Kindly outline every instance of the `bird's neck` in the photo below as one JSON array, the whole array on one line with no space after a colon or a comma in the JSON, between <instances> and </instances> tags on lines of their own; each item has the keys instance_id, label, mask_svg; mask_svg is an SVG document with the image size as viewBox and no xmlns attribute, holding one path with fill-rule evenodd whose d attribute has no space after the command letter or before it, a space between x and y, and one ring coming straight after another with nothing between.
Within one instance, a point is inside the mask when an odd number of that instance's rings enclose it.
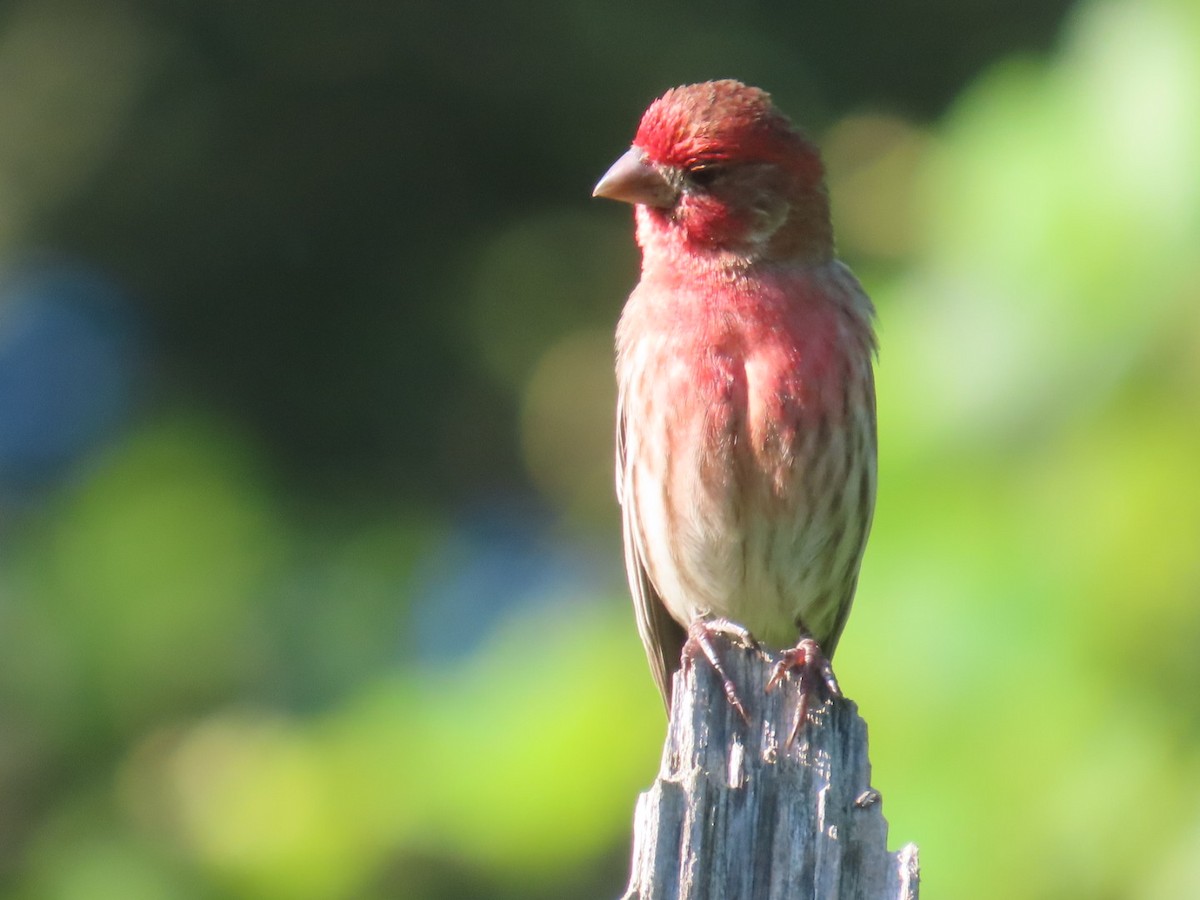
<instances>
[{"instance_id":1,"label":"bird's neck","mask_svg":"<svg viewBox=\"0 0 1200 900\"><path fill-rule=\"evenodd\" d=\"M834 242L828 194L822 184L798 201L792 202L789 214L780 227L772 234L767 242L764 258L779 261L792 261L800 263L823 264L829 262L834 256Z\"/></svg>"}]
</instances>

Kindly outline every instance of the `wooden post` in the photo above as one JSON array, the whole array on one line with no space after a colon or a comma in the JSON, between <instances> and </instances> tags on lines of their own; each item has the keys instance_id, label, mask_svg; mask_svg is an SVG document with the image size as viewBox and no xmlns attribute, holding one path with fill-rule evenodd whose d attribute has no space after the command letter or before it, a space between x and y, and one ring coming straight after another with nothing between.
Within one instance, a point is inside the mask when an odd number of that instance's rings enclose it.
<instances>
[{"instance_id":1,"label":"wooden post","mask_svg":"<svg viewBox=\"0 0 1200 900\"><path fill-rule=\"evenodd\" d=\"M792 677L769 695L763 691L772 663L766 654L718 639L718 650L750 717L748 727L726 701L718 676L702 661L675 674L672 711L658 779L637 802L630 884L623 900L918 900L918 849L911 842L896 853L887 852L887 831L880 795L871 787L866 725L853 702L843 698L824 705L813 701L805 724L790 747L784 746L798 700L797 680Z\"/></svg>"}]
</instances>

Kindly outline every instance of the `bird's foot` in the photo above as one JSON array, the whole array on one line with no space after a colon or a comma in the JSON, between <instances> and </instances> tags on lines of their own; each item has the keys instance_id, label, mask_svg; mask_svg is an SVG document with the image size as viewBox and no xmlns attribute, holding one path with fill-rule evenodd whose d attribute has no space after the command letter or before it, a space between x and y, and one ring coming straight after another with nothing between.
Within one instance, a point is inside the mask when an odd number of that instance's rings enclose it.
<instances>
[{"instance_id":1,"label":"bird's foot","mask_svg":"<svg viewBox=\"0 0 1200 900\"><path fill-rule=\"evenodd\" d=\"M843 696L828 658L817 642L809 636L800 640L794 648L784 651L773 670L765 689L770 692L794 671L798 673L800 684L800 697L786 744L791 745L807 717L811 697L819 694L822 704Z\"/></svg>"},{"instance_id":2,"label":"bird's foot","mask_svg":"<svg viewBox=\"0 0 1200 900\"><path fill-rule=\"evenodd\" d=\"M717 634L722 634L749 648L758 648L759 644L747 629L728 619L719 617L715 618L699 617L692 622L688 629L688 636L683 649L683 656L685 660L693 662L702 654L722 681L724 692L729 703L747 725L750 721L748 714L739 698L735 687L721 663L713 638Z\"/></svg>"}]
</instances>

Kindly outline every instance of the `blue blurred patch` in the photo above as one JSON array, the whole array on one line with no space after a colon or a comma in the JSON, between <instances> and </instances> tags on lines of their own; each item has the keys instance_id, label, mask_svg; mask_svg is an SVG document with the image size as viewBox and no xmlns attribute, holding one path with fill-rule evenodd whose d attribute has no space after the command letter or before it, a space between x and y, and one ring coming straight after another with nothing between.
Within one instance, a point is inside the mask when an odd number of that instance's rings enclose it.
<instances>
[{"instance_id":1,"label":"blue blurred patch","mask_svg":"<svg viewBox=\"0 0 1200 900\"><path fill-rule=\"evenodd\" d=\"M417 574L411 632L413 655L420 662L442 662L465 658L475 651L497 626L524 606L551 602L558 607L607 601L612 585L610 561L589 544L564 536L549 514L524 498L511 496L483 501L463 511L446 541L426 559Z\"/></svg>"},{"instance_id":2,"label":"blue blurred patch","mask_svg":"<svg viewBox=\"0 0 1200 900\"><path fill-rule=\"evenodd\" d=\"M20 499L52 485L115 429L130 413L136 377L138 349L134 316L122 292L102 274L77 263L50 262L24 265L0 275L0 493Z\"/></svg>"}]
</instances>

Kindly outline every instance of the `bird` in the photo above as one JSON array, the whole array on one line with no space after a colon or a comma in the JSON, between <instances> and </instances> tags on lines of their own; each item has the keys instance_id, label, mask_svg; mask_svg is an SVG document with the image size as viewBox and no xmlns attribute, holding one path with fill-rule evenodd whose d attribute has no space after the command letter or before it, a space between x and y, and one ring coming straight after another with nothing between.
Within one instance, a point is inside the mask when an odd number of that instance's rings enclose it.
<instances>
[{"instance_id":1,"label":"bird","mask_svg":"<svg viewBox=\"0 0 1200 900\"><path fill-rule=\"evenodd\" d=\"M726 674L713 638L718 634L779 653L766 689L797 673L802 698L788 742L806 719L809 696L841 696L830 662L850 611L874 510L877 481L874 306L855 276L836 254L823 164L817 146L758 88L728 79L674 87L652 102L642 116L631 147L603 174L592 195L632 204L641 260L640 279L625 303L616 330L617 425L616 486L622 517L625 564L639 632L657 688L670 709L673 673L703 655L721 678L730 704L747 719L739 691Z\"/></svg>"}]
</instances>

